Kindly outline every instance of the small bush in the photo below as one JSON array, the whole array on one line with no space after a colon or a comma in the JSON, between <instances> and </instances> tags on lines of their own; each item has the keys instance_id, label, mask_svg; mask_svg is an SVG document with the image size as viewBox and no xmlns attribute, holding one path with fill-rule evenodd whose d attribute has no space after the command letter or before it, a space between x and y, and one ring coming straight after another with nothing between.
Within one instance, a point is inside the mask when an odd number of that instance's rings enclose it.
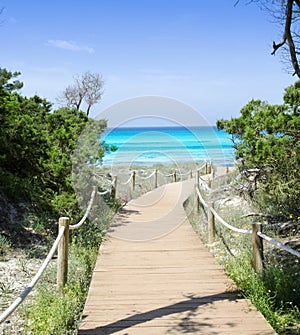
<instances>
[{"instance_id":1,"label":"small bush","mask_svg":"<svg viewBox=\"0 0 300 335\"><path fill-rule=\"evenodd\" d=\"M11 247L11 243L8 239L8 238L1 234L0 235L0 257L3 256L7 255Z\"/></svg>"},{"instance_id":2,"label":"small bush","mask_svg":"<svg viewBox=\"0 0 300 335\"><path fill-rule=\"evenodd\" d=\"M295 306L300 309L300 293L299 289L300 285L299 266L296 262L297 267L295 266L279 264L274 264L266 266L263 273L262 280L268 292L272 292L273 299L274 303L277 308L285 308L289 309L290 307Z\"/></svg>"}]
</instances>

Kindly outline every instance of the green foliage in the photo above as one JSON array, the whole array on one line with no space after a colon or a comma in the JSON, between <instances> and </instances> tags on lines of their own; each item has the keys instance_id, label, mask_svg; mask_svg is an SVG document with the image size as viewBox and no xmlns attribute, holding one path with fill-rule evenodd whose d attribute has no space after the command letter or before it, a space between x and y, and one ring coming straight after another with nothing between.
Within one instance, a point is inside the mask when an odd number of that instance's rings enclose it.
<instances>
[{"instance_id":1,"label":"green foliage","mask_svg":"<svg viewBox=\"0 0 300 335\"><path fill-rule=\"evenodd\" d=\"M1 234L0 235L0 257L7 255L11 247L11 243L6 236L5 236Z\"/></svg>"},{"instance_id":2,"label":"green foliage","mask_svg":"<svg viewBox=\"0 0 300 335\"><path fill-rule=\"evenodd\" d=\"M27 334L39 334L43 335L56 334L68 334L65 332L61 332L64 327L69 324L69 320L71 313L71 306L73 302L73 297L71 298L66 295L61 295L57 292L53 291L53 289L45 288L44 287L36 297L36 306L31 308L30 309L27 316L31 321L30 325L27 326ZM74 302L77 303L77 300L75 296Z\"/></svg>"},{"instance_id":3,"label":"green foliage","mask_svg":"<svg viewBox=\"0 0 300 335\"><path fill-rule=\"evenodd\" d=\"M16 93L11 93L2 99L0 98L0 111L2 122L0 132L0 167L4 170L22 177L35 177L42 172L40 164L40 159L45 156L45 147L47 147L47 130L45 125L47 112L48 114L50 110L50 105L44 100L37 97L29 98L22 97Z\"/></svg>"},{"instance_id":4,"label":"green foliage","mask_svg":"<svg viewBox=\"0 0 300 335\"><path fill-rule=\"evenodd\" d=\"M72 243L77 245L87 250L92 248L96 248L99 247L104 238L105 234L105 230L103 230L103 226L97 222L93 221L88 221L85 226L84 229L79 229L74 231L73 234Z\"/></svg>"},{"instance_id":5,"label":"green foliage","mask_svg":"<svg viewBox=\"0 0 300 335\"><path fill-rule=\"evenodd\" d=\"M80 314L84 305L90 276L86 278L86 274L85 263L77 268L77 272L72 271L71 274L77 280L71 280L65 287L63 294L61 294L51 285L45 285L40 288L35 298L35 302L26 308L26 333L34 335L53 335L72 334L75 329L76 329ZM86 253L83 254L92 262L91 261Z\"/></svg>"},{"instance_id":6,"label":"green foliage","mask_svg":"<svg viewBox=\"0 0 300 335\"><path fill-rule=\"evenodd\" d=\"M118 150L118 147L115 145L110 145L109 150L112 152L114 152Z\"/></svg>"},{"instance_id":7,"label":"green foliage","mask_svg":"<svg viewBox=\"0 0 300 335\"><path fill-rule=\"evenodd\" d=\"M106 152L108 153L117 151L118 149L119 148L115 145L110 145L104 142L102 144L102 149Z\"/></svg>"},{"instance_id":8,"label":"green foliage","mask_svg":"<svg viewBox=\"0 0 300 335\"><path fill-rule=\"evenodd\" d=\"M5 93L14 91L22 88L23 87L23 83L18 80L12 80L15 78L19 76L20 74L20 72L11 72L4 68L0 68L0 95L4 94Z\"/></svg>"},{"instance_id":9,"label":"green foliage","mask_svg":"<svg viewBox=\"0 0 300 335\"><path fill-rule=\"evenodd\" d=\"M276 308L281 308L288 309L293 306L297 306L298 309L300 309L300 294L299 290L300 282L299 271L299 267L296 260L296 264L278 264L274 265L268 264L264 270L262 280L266 289L270 292L272 292L272 299L274 304Z\"/></svg>"},{"instance_id":10,"label":"green foliage","mask_svg":"<svg viewBox=\"0 0 300 335\"><path fill-rule=\"evenodd\" d=\"M285 89L284 102L282 105L270 105L259 100L251 100L241 111L241 116L230 120L220 120L216 123L219 129L224 129L232 136L236 153L236 158L242 160L242 168L246 170L253 168L258 169L258 176L259 188L257 194L261 207L267 206L270 211L270 201L275 215L280 205L283 217L288 218L291 213L296 217L299 215L299 204L300 190L299 186L300 176L300 115L299 111L300 97L300 81Z\"/></svg>"}]
</instances>

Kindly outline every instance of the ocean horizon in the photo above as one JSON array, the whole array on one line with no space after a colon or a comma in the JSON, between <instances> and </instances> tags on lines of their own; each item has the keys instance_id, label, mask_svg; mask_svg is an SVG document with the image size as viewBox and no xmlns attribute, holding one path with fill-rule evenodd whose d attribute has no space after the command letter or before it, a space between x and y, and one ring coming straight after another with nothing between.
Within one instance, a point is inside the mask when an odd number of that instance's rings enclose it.
<instances>
[{"instance_id":1,"label":"ocean horizon","mask_svg":"<svg viewBox=\"0 0 300 335\"><path fill-rule=\"evenodd\" d=\"M223 130L219 130L215 127L205 126L186 127L178 126L151 126L147 127L123 127L109 128L102 134L101 139L102 143L115 146L119 149L114 152L106 153L103 159L103 166L151 166L159 164L179 164L191 162L198 163L209 161L218 166L229 166L233 165L234 159L234 151L230 135Z\"/></svg>"}]
</instances>

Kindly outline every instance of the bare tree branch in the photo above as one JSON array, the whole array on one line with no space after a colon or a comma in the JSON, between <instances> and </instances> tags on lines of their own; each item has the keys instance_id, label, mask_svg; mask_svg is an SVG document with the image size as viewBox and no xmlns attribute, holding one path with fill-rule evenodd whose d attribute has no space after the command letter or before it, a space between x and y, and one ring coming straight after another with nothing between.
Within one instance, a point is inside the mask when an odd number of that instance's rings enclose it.
<instances>
[{"instance_id":1,"label":"bare tree branch","mask_svg":"<svg viewBox=\"0 0 300 335\"><path fill-rule=\"evenodd\" d=\"M102 87L103 89L104 82L101 75L97 73L86 72L83 75L74 77L74 84L69 86L63 91L62 96L57 99L59 103L68 107L69 108L76 108L78 111L81 107L83 102L85 102L87 106L86 114L89 115L92 106L100 101L103 93Z\"/></svg>"},{"instance_id":2,"label":"bare tree branch","mask_svg":"<svg viewBox=\"0 0 300 335\"><path fill-rule=\"evenodd\" d=\"M300 70L298 61L297 56L298 52L297 52L293 36L292 35L291 28L293 20L293 7L294 3L300 8L300 0L287 0L286 7L285 20L285 24L282 41L281 42L277 44L273 41L273 50L272 55L275 55L276 51L280 48L287 43L288 45L289 52L292 65L292 66L294 70L294 74L292 75L297 75L300 79Z\"/></svg>"},{"instance_id":3,"label":"bare tree branch","mask_svg":"<svg viewBox=\"0 0 300 335\"><path fill-rule=\"evenodd\" d=\"M300 65L298 60L298 56L300 53L300 38L299 31L297 25L300 19L300 0L244 0L244 4L255 3L261 8L261 10L269 12L273 22L279 23L283 30L282 35L281 41L277 43L274 40L271 54L275 55L280 48L283 58L287 69L293 68L293 75L297 75L300 79ZM241 2L240 0L236 0L235 6Z\"/></svg>"},{"instance_id":4,"label":"bare tree branch","mask_svg":"<svg viewBox=\"0 0 300 335\"><path fill-rule=\"evenodd\" d=\"M287 39L285 35L284 35L283 39L280 43L276 44L274 40L273 43L273 53L272 51L271 55L275 55L276 51L285 44Z\"/></svg>"}]
</instances>

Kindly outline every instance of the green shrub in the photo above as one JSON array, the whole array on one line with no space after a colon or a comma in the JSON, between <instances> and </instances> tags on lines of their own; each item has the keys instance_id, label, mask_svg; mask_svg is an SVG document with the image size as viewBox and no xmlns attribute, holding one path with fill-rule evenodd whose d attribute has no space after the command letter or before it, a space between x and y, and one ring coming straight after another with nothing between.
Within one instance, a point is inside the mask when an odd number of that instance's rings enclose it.
<instances>
[{"instance_id":1,"label":"green shrub","mask_svg":"<svg viewBox=\"0 0 300 335\"><path fill-rule=\"evenodd\" d=\"M299 266L296 262L296 266L287 265L279 264L273 264L266 266L263 273L262 280L267 290L272 293L273 300L276 308L286 308L288 309L293 306L300 308L300 293L299 289L300 285Z\"/></svg>"},{"instance_id":2,"label":"green shrub","mask_svg":"<svg viewBox=\"0 0 300 335\"><path fill-rule=\"evenodd\" d=\"M98 248L94 247L85 248L72 243L70 247L68 281L62 293L58 292L55 287L55 271L53 271L46 276L39 287L37 293L32 302L28 303L24 310L25 314L25 324L26 334L35 335L60 335L75 334L87 294L92 273L98 252Z\"/></svg>"},{"instance_id":3,"label":"green shrub","mask_svg":"<svg viewBox=\"0 0 300 335\"><path fill-rule=\"evenodd\" d=\"M1 234L0 235L0 257L3 256L7 255L11 247L11 243L6 236L5 236Z\"/></svg>"}]
</instances>

